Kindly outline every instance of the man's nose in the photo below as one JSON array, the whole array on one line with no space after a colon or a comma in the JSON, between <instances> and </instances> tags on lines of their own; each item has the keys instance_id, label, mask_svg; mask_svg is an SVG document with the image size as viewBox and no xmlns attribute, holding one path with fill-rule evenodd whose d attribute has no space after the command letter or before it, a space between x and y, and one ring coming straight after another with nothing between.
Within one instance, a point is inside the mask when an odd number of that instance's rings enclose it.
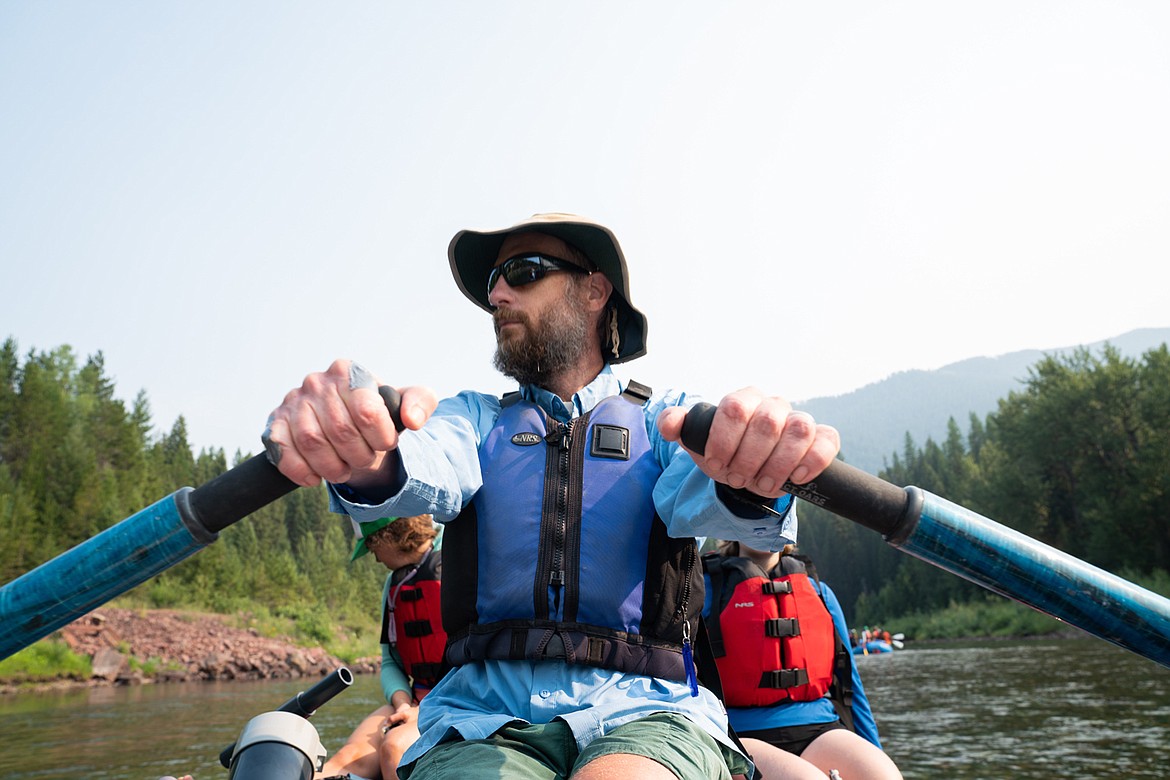
<instances>
[{"instance_id":1,"label":"man's nose","mask_svg":"<svg viewBox=\"0 0 1170 780\"><path fill-rule=\"evenodd\" d=\"M515 300L515 290L507 284L506 280L501 276L489 292L488 299L489 305L495 308Z\"/></svg>"}]
</instances>

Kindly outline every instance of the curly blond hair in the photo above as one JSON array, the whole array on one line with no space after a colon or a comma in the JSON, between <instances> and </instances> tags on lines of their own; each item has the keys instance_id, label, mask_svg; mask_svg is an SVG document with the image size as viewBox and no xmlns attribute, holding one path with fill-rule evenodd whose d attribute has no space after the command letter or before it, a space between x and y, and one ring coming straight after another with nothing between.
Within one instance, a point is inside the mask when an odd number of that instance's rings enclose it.
<instances>
[{"instance_id":1,"label":"curly blond hair","mask_svg":"<svg viewBox=\"0 0 1170 780\"><path fill-rule=\"evenodd\" d=\"M426 543L434 540L439 532L434 526L432 514L417 515L417 516L398 518L365 539L368 549L384 543L404 552L416 551Z\"/></svg>"}]
</instances>

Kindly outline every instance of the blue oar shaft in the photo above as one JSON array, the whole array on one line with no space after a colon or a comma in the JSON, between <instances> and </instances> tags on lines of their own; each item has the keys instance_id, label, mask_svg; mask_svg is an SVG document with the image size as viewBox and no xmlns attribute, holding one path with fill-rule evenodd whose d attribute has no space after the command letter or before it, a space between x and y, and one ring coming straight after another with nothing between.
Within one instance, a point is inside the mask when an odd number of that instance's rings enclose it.
<instances>
[{"instance_id":1,"label":"blue oar shaft","mask_svg":"<svg viewBox=\"0 0 1170 780\"><path fill-rule=\"evenodd\" d=\"M254 456L195 489L184 488L14 580L0 588L0 626L5 634L0 640L0 660L192 555L216 539L218 532L297 488L262 454ZM396 389L384 385L378 390L399 433L405 429L399 413L401 399Z\"/></svg>"},{"instance_id":2,"label":"blue oar shaft","mask_svg":"<svg viewBox=\"0 0 1170 780\"><path fill-rule=\"evenodd\" d=\"M1170 668L1170 600L960 506L924 491L920 491L922 504L917 518L886 538L896 548L975 583L991 591L1024 604Z\"/></svg>"},{"instance_id":3,"label":"blue oar shaft","mask_svg":"<svg viewBox=\"0 0 1170 780\"><path fill-rule=\"evenodd\" d=\"M216 534L184 520L184 511L191 488L184 488L63 553L0 588L0 616L4 628L0 633L0 659L6 657L190 556L216 539Z\"/></svg>"},{"instance_id":4,"label":"blue oar shaft","mask_svg":"<svg viewBox=\"0 0 1170 780\"><path fill-rule=\"evenodd\" d=\"M0 588L0 626L4 626L4 637L0 642L0 660L181 561L217 539L218 532L296 488L262 455L256 455L199 487L180 490L19 577Z\"/></svg>"},{"instance_id":5,"label":"blue oar shaft","mask_svg":"<svg viewBox=\"0 0 1170 780\"><path fill-rule=\"evenodd\" d=\"M1161 664L1170 668L1170 600L916 487L900 488L838 460L834 461L812 482L802 484L784 483L785 490L806 501L882 534L885 540L898 549ZM682 441L692 452L703 453L716 407L700 403L688 411L682 430Z\"/></svg>"}]
</instances>

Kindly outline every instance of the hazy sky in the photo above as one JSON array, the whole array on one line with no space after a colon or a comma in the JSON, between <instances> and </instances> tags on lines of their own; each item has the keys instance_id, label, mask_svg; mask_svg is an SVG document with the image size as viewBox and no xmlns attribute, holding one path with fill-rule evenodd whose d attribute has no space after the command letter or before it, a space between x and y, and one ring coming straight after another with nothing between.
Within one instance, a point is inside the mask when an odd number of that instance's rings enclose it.
<instances>
[{"instance_id":1,"label":"hazy sky","mask_svg":"<svg viewBox=\"0 0 1170 780\"><path fill-rule=\"evenodd\" d=\"M193 446L257 451L265 418L289 388L336 357L354 357L392 384L430 384L444 396L469 387L499 394L512 386L491 367L491 322L459 293L448 272L446 245L459 228L499 228L539 211L570 211L604 221L617 232L630 262L632 299L649 316L649 354L618 372L656 387L681 386L714 397L749 383L797 400L844 393L904 369L931 369L970 357L1095 342L1141 327L1170 327L1170 2L1145 2L628 2L109 2L4 0L0 13L0 338L15 337L23 353L70 344L82 358L101 350L122 399L147 391L158 433L184 414Z\"/></svg>"}]
</instances>

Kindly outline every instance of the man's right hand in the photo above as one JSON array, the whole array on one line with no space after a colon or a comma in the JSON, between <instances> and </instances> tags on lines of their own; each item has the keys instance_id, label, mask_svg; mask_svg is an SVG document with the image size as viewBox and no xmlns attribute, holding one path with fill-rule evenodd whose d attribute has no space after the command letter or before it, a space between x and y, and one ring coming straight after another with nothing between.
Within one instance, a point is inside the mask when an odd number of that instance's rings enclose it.
<instances>
[{"instance_id":1,"label":"man's right hand","mask_svg":"<svg viewBox=\"0 0 1170 780\"><path fill-rule=\"evenodd\" d=\"M388 485L394 477L397 460L386 456L398 446L398 435L384 401L377 391L380 381L359 364L346 360L336 360L327 371L308 375L300 387L289 392L280 406L272 412L262 438L269 458L287 478L301 486L315 486L323 480L335 483L347 483L356 488ZM398 388L402 398L400 417L405 427L414 430L421 429L436 407L438 400L434 392L426 387Z\"/></svg>"}]
</instances>

